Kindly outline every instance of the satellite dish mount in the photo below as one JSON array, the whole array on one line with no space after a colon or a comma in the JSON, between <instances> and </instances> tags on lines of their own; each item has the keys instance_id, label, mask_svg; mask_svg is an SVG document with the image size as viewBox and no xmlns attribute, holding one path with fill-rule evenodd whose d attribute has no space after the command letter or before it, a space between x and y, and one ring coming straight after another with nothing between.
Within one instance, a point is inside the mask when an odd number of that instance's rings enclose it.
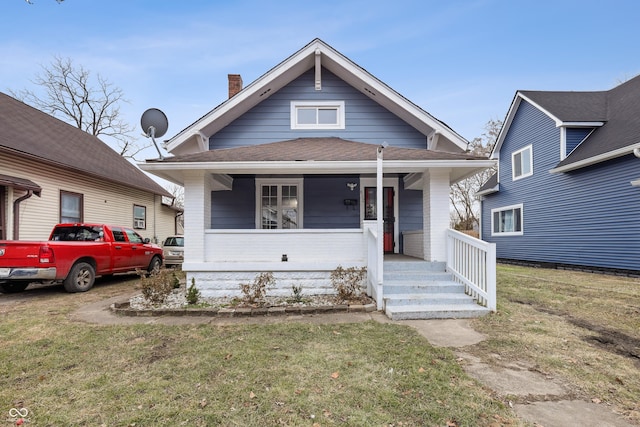
<instances>
[{"instance_id":1,"label":"satellite dish mount","mask_svg":"<svg viewBox=\"0 0 640 427\"><path fill-rule=\"evenodd\" d=\"M150 137L152 140L161 160L164 159L155 140L155 137L162 137L166 132L168 128L168 120L165 114L160 110L156 108L150 108L144 112L141 118L141 125L146 137Z\"/></svg>"}]
</instances>

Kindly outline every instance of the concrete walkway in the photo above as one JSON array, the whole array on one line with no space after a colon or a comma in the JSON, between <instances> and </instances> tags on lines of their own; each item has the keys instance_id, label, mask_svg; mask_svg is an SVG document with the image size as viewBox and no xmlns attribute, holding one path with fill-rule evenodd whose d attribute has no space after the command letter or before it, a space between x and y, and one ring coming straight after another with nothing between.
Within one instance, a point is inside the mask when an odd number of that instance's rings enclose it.
<instances>
[{"instance_id":1,"label":"concrete walkway","mask_svg":"<svg viewBox=\"0 0 640 427\"><path fill-rule=\"evenodd\" d=\"M520 362L499 366L488 365L473 355L464 352L461 348L476 344L486 338L471 328L469 320L465 319L392 321L380 312L362 313L338 313L315 315L270 316L248 317L205 317L183 316L132 317L114 315L109 308L114 303L128 300L127 296L118 296L85 306L71 315L72 320L105 325L124 324L158 324L169 325L202 324L228 325L235 324L256 324L294 322L319 323L349 323L373 320L383 323L392 323L408 325L414 328L434 346L453 348L466 372L502 397L514 396L527 403L513 404L513 409L519 417L535 426L544 427L576 426L585 427L635 427L621 416L614 413L604 405L578 400L572 400L570 391L562 384L536 371L532 367Z\"/></svg>"}]
</instances>

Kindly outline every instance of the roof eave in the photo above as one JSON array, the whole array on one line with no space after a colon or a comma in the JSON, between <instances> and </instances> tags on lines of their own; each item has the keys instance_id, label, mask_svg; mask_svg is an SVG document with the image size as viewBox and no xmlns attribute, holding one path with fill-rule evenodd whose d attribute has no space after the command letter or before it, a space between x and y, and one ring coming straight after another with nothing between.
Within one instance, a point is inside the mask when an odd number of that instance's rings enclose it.
<instances>
[{"instance_id":1,"label":"roof eave","mask_svg":"<svg viewBox=\"0 0 640 427\"><path fill-rule=\"evenodd\" d=\"M376 159L368 161L275 161L263 162L259 161L245 162L176 162L140 163L139 167L145 171L177 184L183 185L182 172L201 170L214 174L267 174L271 173L302 174L365 174L376 173L377 163ZM495 160L483 159L485 160L384 160L383 165L384 173L405 173L422 172L434 168L446 168L452 170L452 180L458 180L475 172L495 166Z\"/></svg>"},{"instance_id":2,"label":"roof eave","mask_svg":"<svg viewBox=\"0 0 640 427\"><path fill-rule=\"evenodd\" d=\"M571 171L586 167L595 164L633 153L635 149L640 149L640 144L634 144L626 147L582 160L551 169L549 173L562 173Z\"/></svg>"},{"instance_id":3,"label":"roof eave","mask_svg":"<svg viewBox=\"0 0 640 427\"><path fill-rule=\"evenodd\" d=\"M485 190L476 192L476 196L483 196L499 192L499 184L496 185L496 186L489 188Z\"/></svg>"}]
</instances>

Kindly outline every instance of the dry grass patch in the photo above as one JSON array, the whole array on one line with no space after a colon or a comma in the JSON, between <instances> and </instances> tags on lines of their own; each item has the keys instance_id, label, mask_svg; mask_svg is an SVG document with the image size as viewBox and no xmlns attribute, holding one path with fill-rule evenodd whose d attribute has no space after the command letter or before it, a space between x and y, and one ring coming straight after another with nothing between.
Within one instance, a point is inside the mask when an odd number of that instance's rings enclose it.
<instances>
[{"instance_id":1,"label":"dry grass patch","mask_svg":"<svg viewBox=\"0 0 640 427\"><path fill-rule=\"evenodd\" d=\"M640 301L640 279L567 271L519 267L502 265L498 269L498 313L474 321L474 328L488 335L488 340L475 346L471 352L495 363L506 363L517 360L526 360L542 373L564 381L577 397L608 405L640 425Z\"/></svg>"},{"instance_id":2,"label":"dry grass patch","mask_svg":"<svg viewBox=\"0 0 640 427\"><path fill-rule=\"evenodd\" d=\"M96 326L68 320L72 307L112 295L113 288L98 286L88 293L68 294L54 292L26 293L14 304L0 304L4 310L0 320L0 411L6 414L10 408L23 406L29 409L31 425L46 426L72 425L119 426L167 425L178 426L243 425L322 426L339 425L368 426L459 426L519 425L510 410L463 372L451 351L433 347L413 329L405 326L372 322L332 325L294 323L231 326L201 325L168 326L144 324L111 326ZM56 311L50 312L51 300L55 301Z\"/></svg>"}]
</instances>

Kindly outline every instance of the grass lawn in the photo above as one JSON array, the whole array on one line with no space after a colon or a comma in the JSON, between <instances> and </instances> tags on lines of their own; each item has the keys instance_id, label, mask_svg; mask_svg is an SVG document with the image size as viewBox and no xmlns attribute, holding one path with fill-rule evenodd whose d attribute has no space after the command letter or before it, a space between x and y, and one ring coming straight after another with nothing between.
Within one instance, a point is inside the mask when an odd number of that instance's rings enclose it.
<instances>
[{"instance_id":1,"label":"grass lawn","mask_svg":"<svg viewBox=\"0 0 640 427\"><path fill-rule=\"evenodd\" d=\"M16 296L0 295L0 411L5 418L11 408L28 407L30 426L211 426L215 425L234 426L456 426L521 425L505 405L463 372L451 351L433 347L411 327L373 322L333 325L304 324L300 323L218 326L214 324L185 326L139 325L100 326L69 321L69 314L81 305L121 293L132 283L100 285L84 294L66 294L60 289L27 291Z\"/></svg>"},{"instance_id":2,"label":"grass lawn","mask_svg":"<svg viewBox=\"0 0 640 427\"><path fill-rule=\"evenodd\" d=\"M608 406L614 411L622 414L640 426L640 279L568 271L500 265L498 269L498 313L473 321L474 328L490 338L468 350L486 362L501 365L517 360L529 362L536 370L564 382L575 397Z\"/></svg>"}]
</instances>

